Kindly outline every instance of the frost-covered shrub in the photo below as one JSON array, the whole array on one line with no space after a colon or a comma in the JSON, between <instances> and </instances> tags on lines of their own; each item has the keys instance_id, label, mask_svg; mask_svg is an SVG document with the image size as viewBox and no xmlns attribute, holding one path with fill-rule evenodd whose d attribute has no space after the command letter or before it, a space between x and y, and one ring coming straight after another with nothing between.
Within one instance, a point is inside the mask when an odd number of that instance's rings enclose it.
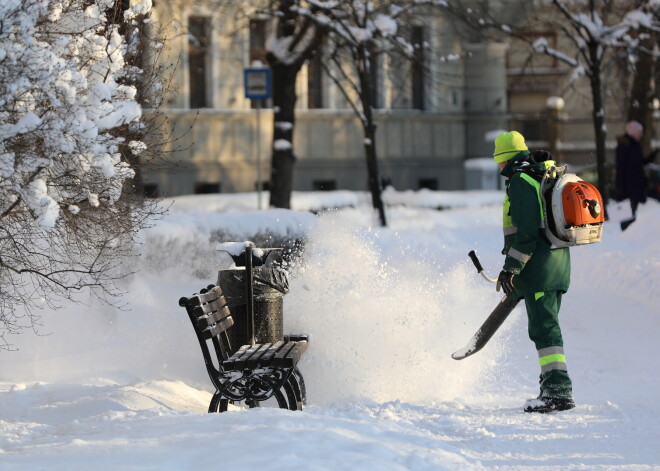
<instances>
[{"instance_id":1,"label":"frost-covered shrub","mask_svg":"<svg viewBox=\"0 0 660 471\"><path fill-rule=\"evenodd\" d=\"M17 312L46 303L85 287L95 288L100 293L113 292L112 281L122 277L122 258L130 255L133 236L149 219L153 209L129 200L125 191L136 172L128 162L147 148L142 140L141 107L137 100L141 70L129 60L139 40L136 30L151 8L151 0L134 1L129 10L121 10L124 2L112 0L3 0L0 4L0 335L26 327Z\"/></svg>"}]
</instances>

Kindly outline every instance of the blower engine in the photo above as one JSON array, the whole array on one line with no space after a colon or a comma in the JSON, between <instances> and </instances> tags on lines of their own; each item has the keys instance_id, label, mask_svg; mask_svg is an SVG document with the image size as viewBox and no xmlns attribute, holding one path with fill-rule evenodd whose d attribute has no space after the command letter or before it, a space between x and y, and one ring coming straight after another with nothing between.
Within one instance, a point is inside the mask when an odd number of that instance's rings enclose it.
<instances>
[{"instance_id":1,"label":"blower engine","mask_svg":"<svg viewBox=\"0 0 660 471\"><path fill-rule=\"evenodd\" d=\"M541 183L545 220L545 233L553 248L558 248L595 243L601 241L604 219L604 208L602 196L595 186L581 179L577 175L565 172L565 167L553 167L549 168Z\"/></svg>"}]
</instances>

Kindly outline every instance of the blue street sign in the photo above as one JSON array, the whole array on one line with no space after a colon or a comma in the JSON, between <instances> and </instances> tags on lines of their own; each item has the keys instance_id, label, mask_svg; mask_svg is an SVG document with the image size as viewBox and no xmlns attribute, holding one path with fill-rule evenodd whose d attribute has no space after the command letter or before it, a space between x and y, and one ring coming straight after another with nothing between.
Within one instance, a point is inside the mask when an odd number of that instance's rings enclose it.
<instances>
[{"instance_id":1,"label":"blue street sign","mask_svg":"<svg viewBox=\"0 0 660 471\"><path fill-rule=\"evenodd\" d=\"M244 79L245 97L251 99L266 99L270 98L272 93L271 86L271 70L266 68L246 68L244 71Z\"/></svg>"}]
</instances>

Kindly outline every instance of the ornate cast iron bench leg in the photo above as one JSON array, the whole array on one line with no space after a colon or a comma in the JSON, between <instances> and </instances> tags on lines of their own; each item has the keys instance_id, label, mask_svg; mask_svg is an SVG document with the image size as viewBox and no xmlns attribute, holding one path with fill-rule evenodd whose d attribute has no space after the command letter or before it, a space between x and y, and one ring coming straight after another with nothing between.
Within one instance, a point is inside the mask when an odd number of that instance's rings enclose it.
<instances>
[{"instance_id":1,"label":"ornate cast iron bench leg","mask_svg":"<svg viewBox=\"0 0 660 471\"><path fill-rule=\"evenodd\" d=\"M302 410L302 401L300 387L297 378L292 374L287 381L283 387L287 395L288 405L288 410Z\"/></svg>"},{"instance_id":2,"label":"ornate cast iron bench leg","mask_svg":"<svg viewBox=\"0 0 660 471\"><path fill-rule=\"evenodd\" d=\"M295 366L293 373L298 384L300 392L300 399L303 405L307 405L306 388L303 376L301 371Z\"/></svg>"}]
</instances>

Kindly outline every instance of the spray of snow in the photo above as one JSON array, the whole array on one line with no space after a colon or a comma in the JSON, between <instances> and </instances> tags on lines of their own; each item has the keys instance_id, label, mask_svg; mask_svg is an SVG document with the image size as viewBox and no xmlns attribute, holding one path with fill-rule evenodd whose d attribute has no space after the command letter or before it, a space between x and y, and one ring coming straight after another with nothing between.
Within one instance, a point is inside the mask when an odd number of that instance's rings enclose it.
<instances>
[{"instance_id":1,"label":"spray of snow","mask_svg":"<svg viewBox=\"0 0 660 471\"><path fill-rule=\"evenodd\" d=\"M322 216L310 235L303 264L295 270L287 302L288 312L286 331L309 332L313 337L303 365L310 393L318 404L327 404L347 398L361 398L379 402L398 399L404 401L423 402L470 397L470 391L497 362L498 355L492 353L489 361L471 369L450 359L451 348L470 338L480 319L493 306L490 299L475 300L471 293L475 279L466 264L459 263L440 273L432 258L396 239L382 246L384 234L377 230L362 226L362 216L355 210Z\"/></svg>"}]
</instances>

